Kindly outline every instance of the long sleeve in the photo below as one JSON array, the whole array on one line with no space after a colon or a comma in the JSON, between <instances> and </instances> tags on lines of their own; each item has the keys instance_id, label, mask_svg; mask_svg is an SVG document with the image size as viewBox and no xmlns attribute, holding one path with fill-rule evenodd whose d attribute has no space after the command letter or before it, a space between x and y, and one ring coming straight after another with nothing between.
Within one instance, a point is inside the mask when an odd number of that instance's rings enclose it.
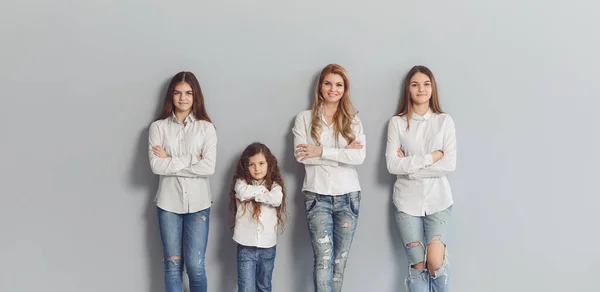
<instances>
[{"instance_id":1,"label":"long sleeve","mask_svg":"<svg viewBox=\"0 0 600 292\"><path fill-rule=\"evenodd\" d=\"M280 206L282 202L283 196L283 192L282 187L275 183L272 184L271 190L264 193L261 193L255 196L255 201L258 202L276 207Z\"/></svg>"},{"instance_id":2,"label":"long sleeve","mask_svg":"<svg viewBox=\"0 0 600 292\"><path fill-rule=\"evenodd\" d=\"M432 164L432 154L410 156L402 157L398 157L397 151L402 145L400 139L399 130L393 118L388 122L388 132L385 157L386 157L386 163L388 171L392 174L397 175L405 175L414 173Z\"/></svg>"},{"instance_id":3,"label":"long sleeve","mask_svg":"<svg viewBox=\"0 0 600 292\"><path fill-rule=\"evenodd\" d=\"M308 144L308 137L310 134L310 121L307 121L305 116L301 112L296 118L295 123L292 130L294 137L294 146L293 153L296 158L297 162L305 164L314 165L322 165L337 166L338 164L336 161L326 160L319 157L309 158L301 160L295 155L296 151L296 147L301 144Z\"/></svg>"},{"instance_id":4,"label":"long sleeve","mask_svg":"<svg viewBox=\"0 0 600 292\"><path fill-rule=\"evenodd\" d=\"M238 179L234 187L235 192L235 196L241 201L246 201L252 198L257 202L263 203L275 207L281 205L283 194L281 186L275 183L274 183L270 192L264 185L251 185L247 184L244 180Z\"/></svg>"},{"instance_id":5,"label":"long sleeve","mask_svg":"<svg viewBox=\"0 0 600 292\"><path fill-rule=\"evenodd\" d=\"M192 162L190 166L182 169L174 174L178 176L191 177L195 177L210 176L214 174L216 166L217 144L218 140L215 128L213 124L209 124L206 129L205 134L205 140L201 151L198 155L202 154L202 159L198 160L196 155L192 155Z\"/></svg>"},{"instance_id":6,"label":"long sleeve","mask_svg":"<svg viewBox=\"0 0 600 292\"><path fill-rule=\"evenodd\" d=\"M456 168L457 155L456 138L456 132L453 120L448 116L445 127L443 146L441 150L444 152L444 156L437 162L429 166L409 175L409 179L418 179L434 177L440 177L444 176L448 173L454 171Z\"/></svg>"},{"instance_id":7,"label":"long sleeve","mask_svg":"<svg viewBox=\"0 0 600 292\"><path fill-rule=\"evenodd\" d=\"M257 186L247 184L244 180L240 179L238 179L234 187L235 195L240 201L246 201L250 199L255 197L260 194L268 191L265 187L261 185L257 185Z\"/></svg>"},{"instance_id":8,"label":"long sleeve","mask_svg":"<svg viewBox=\"0 0 600 292\"><path fill-rule=\"evenodd\" d=\"M359 141L363 147L362 149L349 149L343 148L323 147L323 152L321 156L324 159L330 160L350 165L358 165L362 164L366 156L366 137L363 131L363 127L361 122L358 119L354 131L356 135L356 141Z\"/></svg>"},{"instance_id":9,"label":"long sleeve","mask_svg":"<svg viewBox=\"0 0 600 292\"><path fill-rule=\"evenodd\" d=\"M149 132L149 157L151 169L154 174L161 175L174 175L179 171L185 168L190 166L193 162L195 157L192 155L174 156L166 158L160 158L154 155L152 147L156 145L163 145L160 130L157 124L153 123L150 127Z\"/></svg>"}]
</instances>

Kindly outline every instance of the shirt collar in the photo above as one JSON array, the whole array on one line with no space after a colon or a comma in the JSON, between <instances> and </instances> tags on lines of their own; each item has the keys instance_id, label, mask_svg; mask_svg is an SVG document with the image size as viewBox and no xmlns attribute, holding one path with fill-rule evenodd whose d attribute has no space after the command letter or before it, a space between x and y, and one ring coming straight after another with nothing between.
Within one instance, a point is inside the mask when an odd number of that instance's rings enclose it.
<instances>
[{"instance_id":1,"label":"shirt collar","mask_svg":"<svg viewBox=\"0 0 600 292\"><path fill-rule=\"evenodd\" d=\"M429 120L432 115L431 109L427 109L429 110L423 115L422 116L417 114L413 112L411 116L411 120L412 119L419 121L425 121Z\"/></svg>"},{"instance_id":2,"label":"shirt collar","mask_svg":"<svg viewBox=\"0 0 600 292\"><path fill-rule=\"evenodd\" d=\"M192 122L196 120L192 112L184 119L184 123ZM176 117L175 113L173 111L172 116L172 121L176 123L180 123L179 122Z\"/></svg>"}]
</instances>

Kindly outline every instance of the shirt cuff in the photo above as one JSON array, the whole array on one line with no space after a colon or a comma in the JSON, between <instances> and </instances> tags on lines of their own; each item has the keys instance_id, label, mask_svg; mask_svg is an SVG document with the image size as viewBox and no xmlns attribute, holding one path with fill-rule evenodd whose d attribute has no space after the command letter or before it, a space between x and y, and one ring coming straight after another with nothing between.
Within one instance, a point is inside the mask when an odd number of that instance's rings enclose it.
<instances>
[{"instance_id":1,"label":"shirt cuff","mask_svg":"<svg viewBox=\"0 0 600 292\"><path fill-rule=\"evenodd\" d=\"M332 160L337 160L339 152L337 148L323 147L322 153L321 156L322 158Z\"/></svg>"},{"instance_id":2,"label":"shirt cuff","mask_svg":"<svg viewBox=\"0 0 600 292\"><path fill-rule=\"evenodd\" d=\"M431 165L432 163L433 165L433 159L432 154L429 154L425 155L423 160L424 164L426 167Z\"/></svg>"},{"instance_id":3,"label":"shirt cuff","mask_svg":"<svg viewBox=\"0 0 600 292\"><path fill-rule=\"evenodd\" d=\"M199 161L197 156L195 155L191 155L190 166L195 164L199 162L197 161Z\"/></svg>"}]
</instances>

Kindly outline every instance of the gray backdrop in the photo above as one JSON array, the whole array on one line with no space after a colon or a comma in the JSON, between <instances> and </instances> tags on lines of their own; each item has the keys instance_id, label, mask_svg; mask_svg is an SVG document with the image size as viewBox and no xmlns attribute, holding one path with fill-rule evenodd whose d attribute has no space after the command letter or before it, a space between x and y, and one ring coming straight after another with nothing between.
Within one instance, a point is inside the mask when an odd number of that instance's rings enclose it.
<instances>
[{"instance_id":1,"label":"gray backdrop","mask_svg":"<svg viewBox=\"0 0 600 292\"><path fill-rule=\"evenodd\" d=\"M344 291L403 291L407 264L392 218L390 199L394 178L385 170L384 153L387 121L398 107L402 76L415 64L429 65L438 79L443 109L455 118L459 145L458 168L450 177L456 202L449 239L453 291L590 291L600 259L596 209L600 202L597 184L600 140L591 126L599 124L593 116L599 105L599 24L594 1L521 0L497 1L274 1L74 1L4 1L0 10L0 69L2 178L0 291L162 291L162 256L153 199L158 179L150 172L147 155L147 126L157 116L163 93L171 76L184 69L197 73L219 136L217 172L211 180L214 197L207 262L210 291L234 291L236 278L235 248L227 225L227 194L235 160L246 145L256 140L266 143L280 160L289 193L289 219L286 232L279 239L273 291L312 291L312 256L300 193L303 168L293 160L291 127L296 114L310 107L315 79L322 66L335 61L349 69L353 102L360 111L368 141L367 158L359 170L363 192L359 224L346 271Z\"/></svg>"}]
</instances>

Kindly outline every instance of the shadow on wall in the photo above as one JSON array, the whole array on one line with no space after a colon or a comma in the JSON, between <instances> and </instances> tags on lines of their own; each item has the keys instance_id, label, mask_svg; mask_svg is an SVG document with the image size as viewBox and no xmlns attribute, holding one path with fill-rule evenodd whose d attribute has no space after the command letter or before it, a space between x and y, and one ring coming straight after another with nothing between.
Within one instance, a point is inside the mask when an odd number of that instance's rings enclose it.
<instances>
[{"instance_id":1,"label":"shadow on wall","mask_svg":"<svg viewBox=\"0 0 600 292\"><path fill-rule=\"evenodd\" d=\"M295 123L295 115L289 123L288 130L284 143L285 147L284 152L284 156L281 160L281 169L285 174L286 177L293 177L296 184L296 188L291 190L288 186L287 192L288 196L287 209L288 217L286 221L286 227L285 232L287 236L291 236L290 257L293 262L294 274L293 283L290 283L290 290L296 292L312 291L313 275L313 253L305 215L305 209L304 196L301 190L305 174L303 165L295 160L294 137L292 130ZM308 91L308 106L304 109L298 110L297 114L306 109L310 109L314 99L314 89L318 81L320 70L313 76L311 85Z\"/></svg>"},{"instance_id":2,"label":"shadow on wall","mask_svg":"<svg viewBox=\"0 0 600 292\"><path fill-rule=\"evenodd\" d=\"M395 220L395 207L393 203L393 194L394 184L396 180L396 176L389 173L385 156L388 132L387 121L385 122L386 127L382 127L382 131L380 135L380 148L378 152L376 152L379 160L379 164L377 168L377 183L389 189L388 202L388 231L391 235L392 241L392 248L394 253L395 263L394 282L395 280L393 291L404 291L405 287L404 281L408 274L408 264L404 247L399 234ZM398 97L398 106L393 112L389 114L389 119L395 114L400 102L400 97ZM404 85L401 84L401 93Z\"/></svg>"},{"instance_id":3,"label":"shadow on wall","mask_svg":"<svg viewBox=\"0 0 600 292\"><path fill-rule=\"evenodd\" d=\"M142 215L146 223L145 227L146 231L146 244L145 248L148 261L150 264L145 267L139 267L147 270L147 278L150 282L149 287L149 292L162 292L164 289L162 256L162 247L156 213L156 206L153 200L158 186L158 177L151 172L149 164L148 151L148 134L150 121L144 128L139 135L134 154L134 159L131 170L131 179L134 186L143 188L147 190L146 207L145 211ZM167 90L170 78L164 83L158 96L159 97L156 103L155 117L158 117L162 109L164 94Z\"/></svg>"},{"instance_id":4,"label":"shadow on wall","mask_svg":"<svg viewBox=\"0 0 600 292\"><path fill-rule=\"evenodd\" d=\"M237 248L236 244L232 238L233 234L231 227L233 223L229 208L230 189L232 182L232 175L235 171L239 157L236 155L233 161L229 162L228 166L225 170L228 175L225 175L222 191L220 190L219 195L216 199L213 193L213 215L218 217L217 221L222 225L211 224L212 230L219 230L215 233L214 231L208 236L218 236L217 247L216 246L218 262L221 263L221 270L219 271L220 283L216 284L209 283L209 290L214 291L237 291ZM207 273L212 272L207 269ZM222 166L226 163L220 163Z\"/></svg>"}]
</instances>

